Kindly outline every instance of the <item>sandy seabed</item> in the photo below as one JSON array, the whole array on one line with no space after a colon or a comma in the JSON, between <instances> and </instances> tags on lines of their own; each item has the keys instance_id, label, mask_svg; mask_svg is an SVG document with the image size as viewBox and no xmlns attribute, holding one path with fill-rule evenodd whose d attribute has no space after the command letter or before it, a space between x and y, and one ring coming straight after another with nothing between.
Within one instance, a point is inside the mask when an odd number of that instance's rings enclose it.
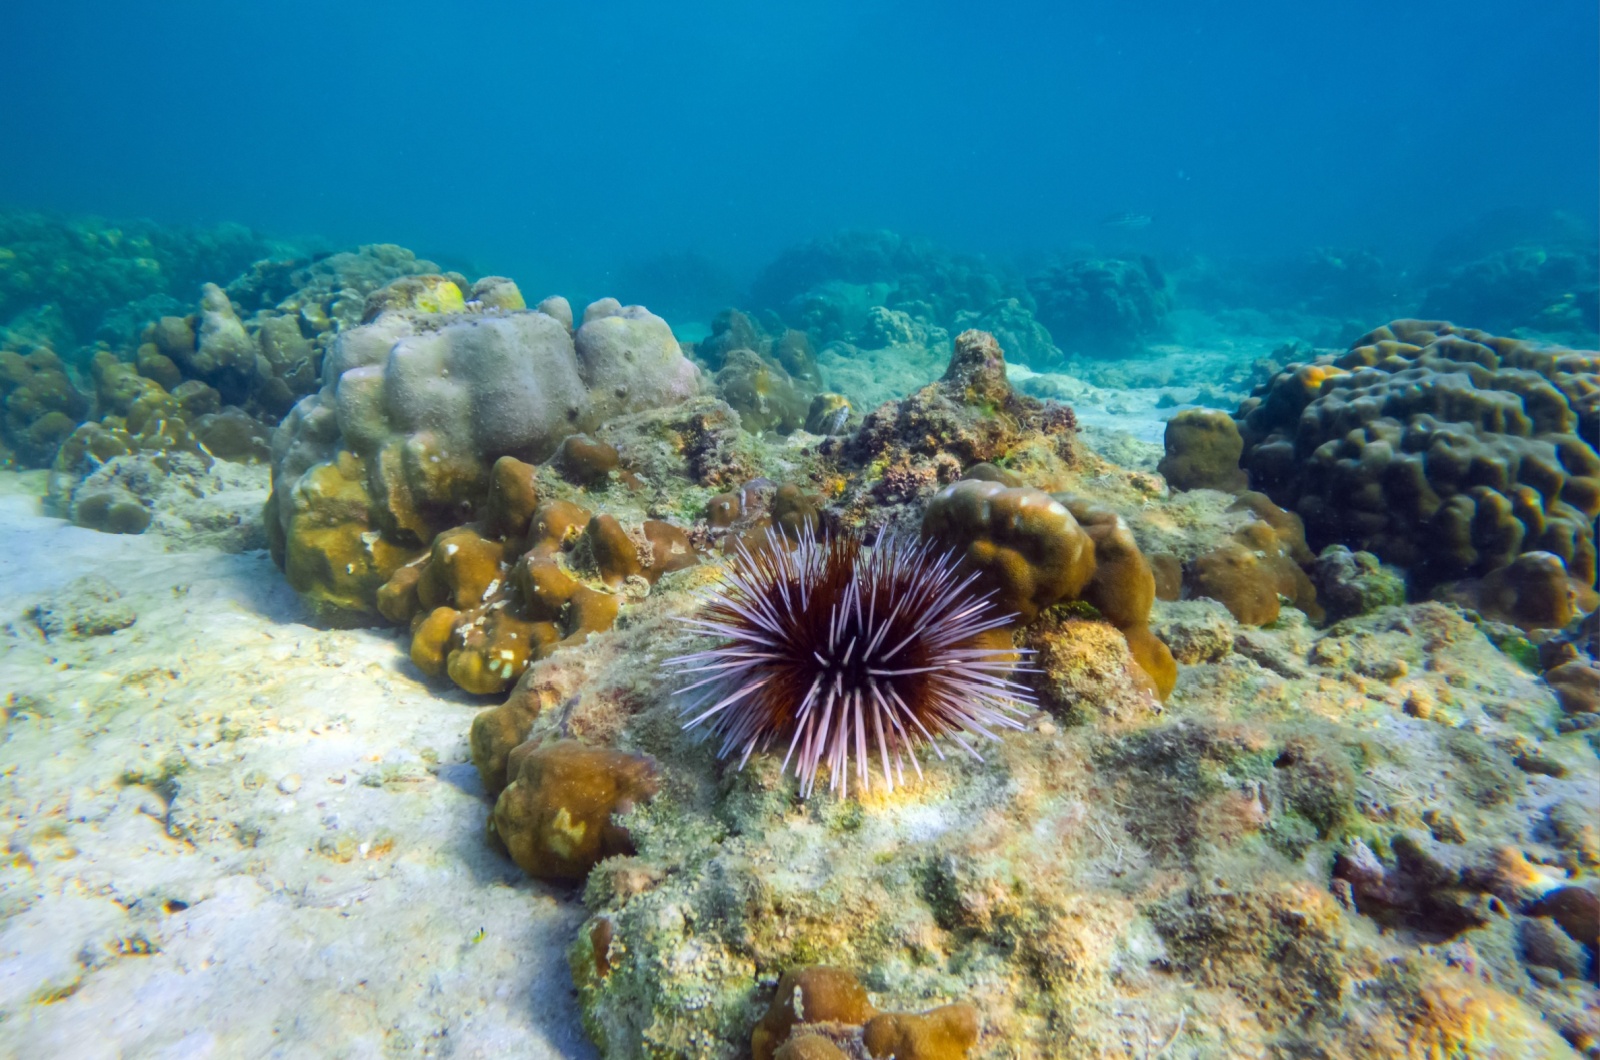
<instances>
[{"instance_id":1,"label":"sandy seabed","mask_svg":"<svg viewBox=\"0 0 1600 1060\"><path fill-rule=\"evenodd\" d=\"M584 913L576 895L531 881L484 841L487 802L467 753L467 730L479 701L426 687L389 631L320 629L263 552L167 551L159 537L112 537L43 515L41 474L0 474L0 693L4 694L0 830L0 1057L163 1057L594 1056L581 1027L564 951ZM138 618L115 633L75 635L40 617L73 613L87 577L108 581Z\"/></svg>"}]
</instances>

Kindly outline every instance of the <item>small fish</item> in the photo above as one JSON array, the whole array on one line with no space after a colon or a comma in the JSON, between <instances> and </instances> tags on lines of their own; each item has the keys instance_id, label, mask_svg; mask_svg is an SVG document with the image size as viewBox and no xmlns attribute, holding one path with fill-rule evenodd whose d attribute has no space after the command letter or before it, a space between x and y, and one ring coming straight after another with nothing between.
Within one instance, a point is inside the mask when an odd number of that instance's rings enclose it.
<instances>
[{"instance_id":1,"label":"small fish","mask_svg":"<svg viewBox=\"0 0 1600 1060\"><path fill-rule=\"evenodd\" d=\"M481 942L486 936L486 928L480 927L475 934L471 936L470 943L475 945Z\"/></svg>"},{"instance_id":2,"label":"small fish","mask_svg":"<svg viewBox=\"0 0 1600 1060\"><path fill-rule=\"evenodd\" d=\"M1153 221L1153 215L1134 212L1122 212L1107 217L1101 221L1103 226L1124 229L1141 229L1149 227Z\"/></svg>"}]
</instances>

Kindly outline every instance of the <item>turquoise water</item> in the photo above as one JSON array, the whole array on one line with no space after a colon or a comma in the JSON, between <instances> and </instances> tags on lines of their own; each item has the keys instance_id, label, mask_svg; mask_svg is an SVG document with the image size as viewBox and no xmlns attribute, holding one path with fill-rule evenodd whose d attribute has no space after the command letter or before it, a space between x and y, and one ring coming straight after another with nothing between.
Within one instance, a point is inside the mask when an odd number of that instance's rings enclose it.
<instances>
[{"instance_id":1,"label":"turquoise water","mask_svg":"<svg viewBox=\"0 0 1600 1060\"><path fill-rule=\"evenodd\" d=\"M659 254L697 251L742 280L786 246L843 228L887 228L987 255L1050 254L1084 243L1168 253L1293 255L1315 245L1373 249L1396 269L1424 264L1438 243L1499 210L1570 212L1592 233L1600 195L1595 6L1582 0L1285 5L1265 2L1024 4L813 3L795 7L739 4L323 4L295 0L246 11L193 3L24 5L8 13L0 85L0 204L172 222L236 221L279 236L315 234L338 246L393 241L468 272L513 274L527 287L645 299L651 292L614 289L628 268ZM1107 230L1101 220L1124 211L1151 215L1148 230Z\"/></svg>"}]
</instances>

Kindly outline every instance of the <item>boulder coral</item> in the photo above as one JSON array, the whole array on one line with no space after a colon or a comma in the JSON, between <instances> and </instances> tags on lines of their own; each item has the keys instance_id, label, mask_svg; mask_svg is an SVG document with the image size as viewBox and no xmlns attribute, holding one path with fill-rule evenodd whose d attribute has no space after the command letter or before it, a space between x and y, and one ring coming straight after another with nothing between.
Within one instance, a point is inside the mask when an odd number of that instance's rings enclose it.
<instances>
[{"instance_id":1,"label":"boulder coral","mask_svg":"<svg viewBox=\"0 0 1600 1060\"><path fill-rule=\"evenodd\" d=\"M1315 586L1305 569L1314 563L1299 517L1276 506L1264 495L1246 491L1228 509L1249 514L1249 519L1221 544L1197 557L1186 569L1184 585L1189 595L1219 600L1242 624L1260 626L1272 623L1279 618L1280 600L1289 602L1319 623L1324 617Z\"/></svg>"},{"instance_id":2,"label":"boulder coral","mask_svg":"<svg viewBox=\"0 0 1600 1060\"><path fill-rule=\"evenodd\" d=\"M1237 493L1247 486L1247 476L1238 463L1243 450L1243 440L1232 417L1216 409L1187 409L1178 413L1166 423L1164 438L1165 455L1156 468L1173 489L1184 490L1205 488Z\"/></svg>"},{"instance_id":3,"label":"boulder coral","mask_svg":"<svg viewBox=\"0 0 1600 1060\"><path fill-rule=\"evenodd\" d=\"M506 765L510 781L496 799L490 822L493 832L519 867L538 879L580 883L594 866L604 858L633 852L633 841L626 827L615 819L655 796L659 785L655 763L649 758L602 748L589 748L571 740L545 745L526 744L511 751Z\"/></svg>"},{"instance_id":4,"label":"boulder coral","mask_svg":"<svg viewBox=\"0 0 1600 1060\"><path fill-rule=\"evenodd\" d=\"M1347 353L1290 365L1257 390L1238 410L1251 486L1302 517L1314 547L1338 542L1406 568L1416 588L1504 567L1525 551L1544 551L1558 556L1573 576L1592 585L1596 573L1594 520L1600 513L1600 459L1591 440L1600 435L1600 354L1547 347L1436 321L1397 320L1358 339Z\"/></svg>"},{"instance_id":5,"label":"boulder coral","mask_svg":"<svg viewBox=\"0 0 1600 1060\"><path fill-rule=\"evenodd\" d=\"M1155 598L1155 580L1126 523L1117 516L1078 502L1071 506L1041 491L970 478L944 488L928 504L921 532L983 573L984 586L994 592L995 605L1028 624L1047 608L1066 601L1083 601L1123 632L1130 651L1163 699L1172 691L1177 674L1170 652L1148 629L1148 615Z\"/></svg>"},{"instance_id":6,"label":"boulder coral","mask_svg":"<svg viewBox=\"0 0 1600 1060\"><path fill-rule=\"evenodd\" d=\"M384 618L411 628L410 659L426 676L447 677L464 690L478 694L496 694L512 686L530 663L610 629L629 594L640 595L664 575L698 563L698 555L684 530L656 519L631 532L609 513L594 514L569 500L540 501L533 466L505 455L496 461L483 520L440 532L426 554L398 568L377 592L375 604Z\"/></svg>"},{"instance_id":7,"label":"boulder coral","mask_svg":"<svg viewBox=\"0 0 1600 1060\"><path fill-rule=\"evenodd\" d=\"M679 403L700 391L700 371L684 358L668 324L639 307L622 307L612 298L593 303L576 329L565 299L548 299L536 309L467 308L463 313L431 312L438 288L424 286L420 304L384 305L373 321L339 333L324 361L322 389L297 404L273 437L273 490L266 515L274 556L290 575L291 584L314 603L339 612L371 613L379 587L442 532L469 521L487 500L494 462L503 455L536 462L550 457L565 438L631 412Z\"/></svg>"},{"instance_id":8,"label":"boulder coral","mask_svg":"<svg viewBox=\"0 0 1600 1060\"><path fill-rule=\"evenodd\" d=\"M4 419L0 423L0 444L9 454L0 453L5 459L29 467L43 466L52 459L61 444L89 412L90 400L75 387L61 359L50 348L38 348L26 354L10 350L0 350L0 400L4 406Z\"/></svg>"}]
</instances>

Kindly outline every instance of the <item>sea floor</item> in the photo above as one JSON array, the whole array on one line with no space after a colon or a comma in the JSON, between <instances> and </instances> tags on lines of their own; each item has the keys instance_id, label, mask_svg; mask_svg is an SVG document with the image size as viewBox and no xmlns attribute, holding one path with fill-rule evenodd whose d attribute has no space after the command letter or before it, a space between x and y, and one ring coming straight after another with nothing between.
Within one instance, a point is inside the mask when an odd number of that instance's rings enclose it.
<instances>
[{"instance_id":1,"label":"sea floor","mask_svg":"<svg viewBox=\"0 0 1600 1060\"><path fill-rule=\"evenodd\" d=\"M595 1055L581 1028L564 951L583 915L577 895L531 881L483 840L487 809L465 742L477 700L426 686L388 631L319 629L263 552L165 551L160 538L98 534L41 514L42 475L0 472L0 676L5 716L0 761L0 1055L11 1057L381 1056L396 1053L588 1057Z\"/></svg>"}]
</instances>

